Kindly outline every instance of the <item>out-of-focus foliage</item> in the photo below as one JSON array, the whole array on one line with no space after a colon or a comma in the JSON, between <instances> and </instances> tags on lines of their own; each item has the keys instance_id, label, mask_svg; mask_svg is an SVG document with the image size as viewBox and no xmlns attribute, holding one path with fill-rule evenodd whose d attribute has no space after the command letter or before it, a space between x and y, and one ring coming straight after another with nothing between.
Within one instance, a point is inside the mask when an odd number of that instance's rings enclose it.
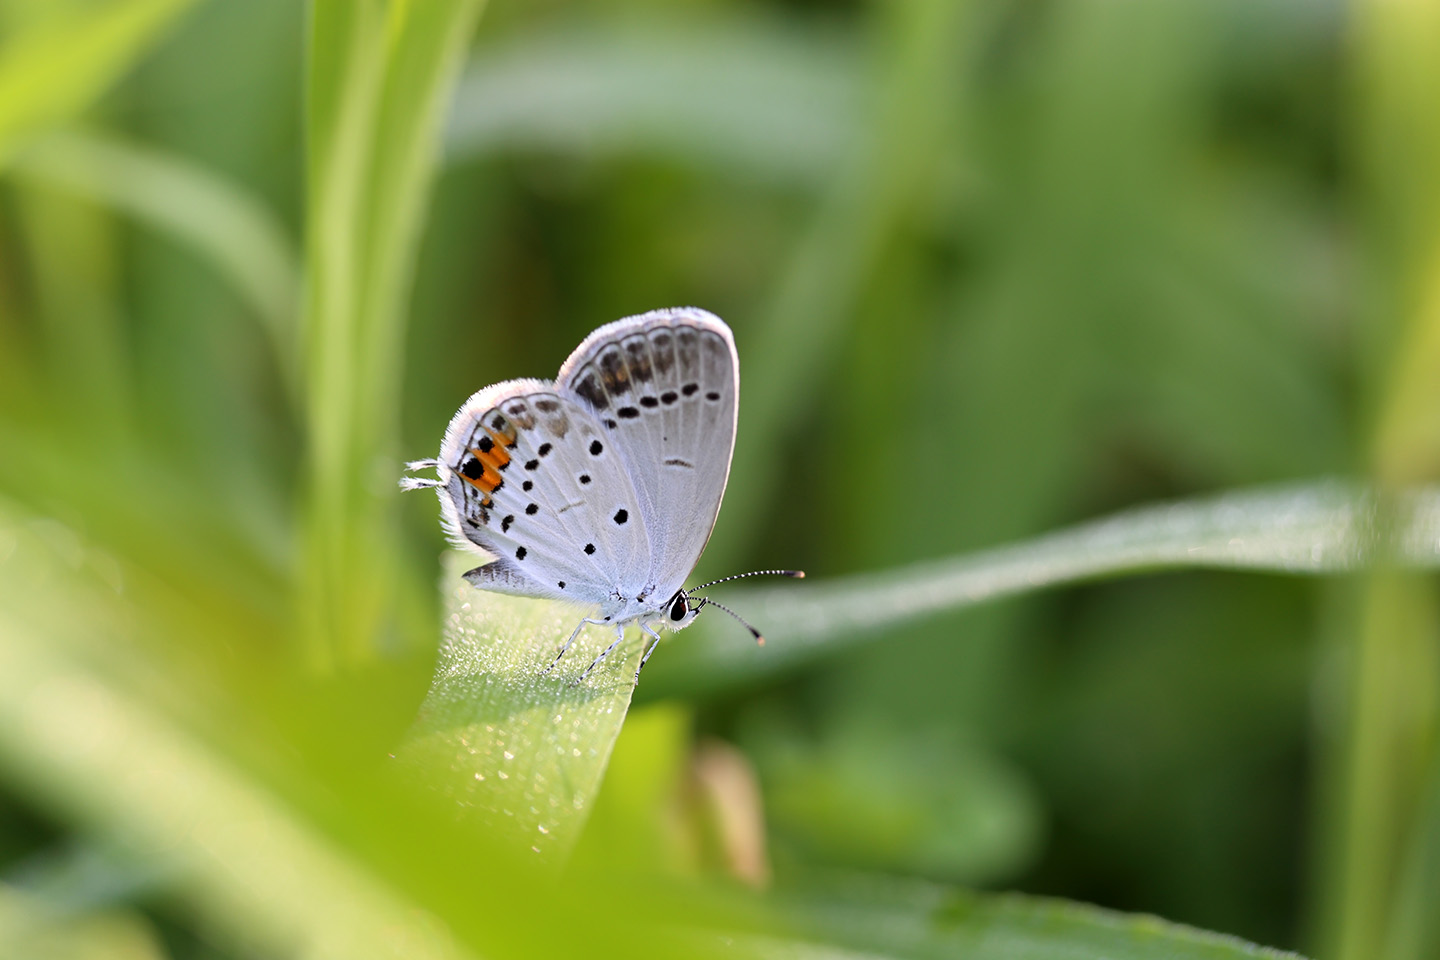
<instances>
[{"instance_id":1,"label":"out-of-focus foliage","mask_svg":"<svg viewBox=\"0 0 1440 960\"><path fill-rule=\"evenodd\" d=\"M137 957L725 956L1230 957L1258 955L1242 942L1033 895L1141 912L1335 960L1440 957L1440 630L1434 579L1437 457L1440 18L1429 5L1360 0L551 1L3 0L0 4L0 955ZM574 621L555 606L476 595L446 567L433 499L394 489L402 460L432 455L452 411L478 386L515 376L547 376L596 324L677 302L712 308L734 326L743 368L739 442L726 503L699 577L781 565L806 568L811 581L723 594L768 633L765 649L718 615L662 645L629 708L633 641L587 683L567 686L604 631L584 634L568 673L537 674Z\"/></svg>"}]
</instances>

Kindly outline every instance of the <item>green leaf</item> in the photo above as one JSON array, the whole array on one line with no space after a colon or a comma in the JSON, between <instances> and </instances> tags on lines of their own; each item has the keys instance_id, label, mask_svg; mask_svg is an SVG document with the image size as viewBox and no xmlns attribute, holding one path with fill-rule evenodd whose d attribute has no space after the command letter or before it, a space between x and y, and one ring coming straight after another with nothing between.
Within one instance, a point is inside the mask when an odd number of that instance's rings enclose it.
<instances>
[{"instance_id":1,"label":"green leaf","mask_svg":"<svg viewBox=\"0 0 1440 960\"><path fill-rule=\"evenodd\" d=\"M1064 901L1016 895L986 895L930 884L885 878L859 877L828 881L812 892L778 897L802 944L758 943L761 957L842 957L965 958L969 960L1240 960L1244 958L1293 958L1297 955L1260 947L1232 937L1202 931L1149 916L1124 914Z\"/></svg>"},{"instance_id":2,"label":"green leaf","mask_svg":"<svg viewBox=\"0 0 1440 960\"><path fill-rule=\"evenodd\" d=\"M1125 574L1188 568L1219 568L1315 575L1354 571L1381 562L1426 569L1440 568L1440 490L1425 488L1381 505L1373 494L1334 483L1234 492L1213 498L1137 508L1018 544L832 581L737 592L724 600L763 630L769 642L759 649L722 617L687 631L686 642L659 651L646 672L645 695L700 691L775 672L844 649L921 618L1046 587Z\"/></svg>"},{"instance_id":3,"label":"green leaf","mask_svg":"<svg viewBox=\"0 0 1440 960\"><path fill-rule=\"evenodd\" d=\"M596 656L615 639L612 627L587 626L553 670L545 671L584 613L570 605L480 592L460 576L477 562L476 556L448 555L444 575L444 633L436 678L422 708L416 728L398 755L428 772L444 795L454 798L463 818L487 830L511 834L549 864L562 862L578 838L598 789L630 702L639 643L634 632L583 682L575 681Z\"/></svg>"}]
</instances>

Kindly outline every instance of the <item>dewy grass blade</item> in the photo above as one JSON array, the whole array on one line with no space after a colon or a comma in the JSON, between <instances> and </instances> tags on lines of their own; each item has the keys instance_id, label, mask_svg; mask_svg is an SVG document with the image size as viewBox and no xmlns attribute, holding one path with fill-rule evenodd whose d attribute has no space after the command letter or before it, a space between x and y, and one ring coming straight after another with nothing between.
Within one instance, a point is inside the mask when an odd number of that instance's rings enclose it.
<instances>
[{"instance_id":1,"label":"dewy grass blade","mask_svg":"<svg viewBox=\"0 0 1440 960\"><path fill-rule=\"evenodd\" d=\"M596 794L630 701L639 640L634 634L582 683L573 682L614 636L611 628L587 627L554 669L545 672L559 647L584 614L578 607L477 591L460 574L477 564L475 555L450 554L444 572L445 621L439 668L416 727L398 756L432 774L438 789L457 800L457 810L488 832L508 833L549 863L561 864L578 837Z\"/></svg>"},{"instance_id":2,"label":"dewy grass blade","mask_svg":"<svg viewBox=\"0 0 1440 960\"><path fill-rule=\"evenodd\" d=\"M722 625L704 630L696 643L680 643L660 652L647 670L645 695L705 689L744 677L778 671L921 617L1055 585L1147 571L1201 567L1307 574L1341 573L1364 568L1374 560L1378 505L1372 494L1336 483L1228 493L1216 498L1140 508L1015 545L835 581L740 592L726 600L764 628L769 643L761 650ZM1440 490L1425 489L1396 500L1388 509L1386 562L1417 568L1440 568Z\"/></svg>"}]
</instances>

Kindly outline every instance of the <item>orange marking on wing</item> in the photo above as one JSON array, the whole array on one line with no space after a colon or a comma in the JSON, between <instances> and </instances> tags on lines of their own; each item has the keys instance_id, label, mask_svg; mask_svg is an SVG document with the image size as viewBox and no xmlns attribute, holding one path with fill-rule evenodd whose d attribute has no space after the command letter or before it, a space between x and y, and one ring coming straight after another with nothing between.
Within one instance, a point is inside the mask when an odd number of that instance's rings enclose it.
<instances>
[{"instance_id":1,"label":"orange marking on wing","mask_svg":"<svg viewBox=\"0 0 1440 960\"><path fill-rule=\"evenodd\" d=\"M470 448L470 452L486 466L497 470L509 463L511 457L501 444L497 443L492 446L490 451L486 452L476 448Z\"/></svg>"},{"instance_id":2,"label":"orange marking on wing","mask_svg":"<svg viewBox=\"0 0 1440 960\"><path fill-rule=\"evenodd\" d=\"M461 478L486 495L485 505L489 505L489 495L503 483L502 479L489 463L482 459L480 460L484 469L480 478L471 478L461 473Z\"/></svg>"}]
</instances>

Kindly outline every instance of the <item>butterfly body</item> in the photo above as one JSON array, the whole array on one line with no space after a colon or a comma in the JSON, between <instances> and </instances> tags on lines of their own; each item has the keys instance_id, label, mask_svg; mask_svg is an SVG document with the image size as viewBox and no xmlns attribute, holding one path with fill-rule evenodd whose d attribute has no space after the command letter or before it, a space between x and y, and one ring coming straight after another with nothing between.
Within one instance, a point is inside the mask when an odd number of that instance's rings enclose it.
<instances>
[{"instance_id":1,"label":"butterfly body","mask_svg":"<svg viewBox=\"0 0 1440 960\"><path fill-rule=\"evenodd\" d=\"M436 461L416 461L410 468L433 467L438 479L406 478L403 487L435 487L440 500L444 527L453 543L496 558L464 575L476 587L494 592L571 601L599 610L581 622L615 624L618 638L631 623L658 641L657 626L683 630L697 615L683 588L713 529L727 481L735 439L739 363L730 329L718 317L694 307L654 311L599 327L562 364L557 380L512 380L484 388L469 398L451 420Z\"/></svg>"}]
</instances>

